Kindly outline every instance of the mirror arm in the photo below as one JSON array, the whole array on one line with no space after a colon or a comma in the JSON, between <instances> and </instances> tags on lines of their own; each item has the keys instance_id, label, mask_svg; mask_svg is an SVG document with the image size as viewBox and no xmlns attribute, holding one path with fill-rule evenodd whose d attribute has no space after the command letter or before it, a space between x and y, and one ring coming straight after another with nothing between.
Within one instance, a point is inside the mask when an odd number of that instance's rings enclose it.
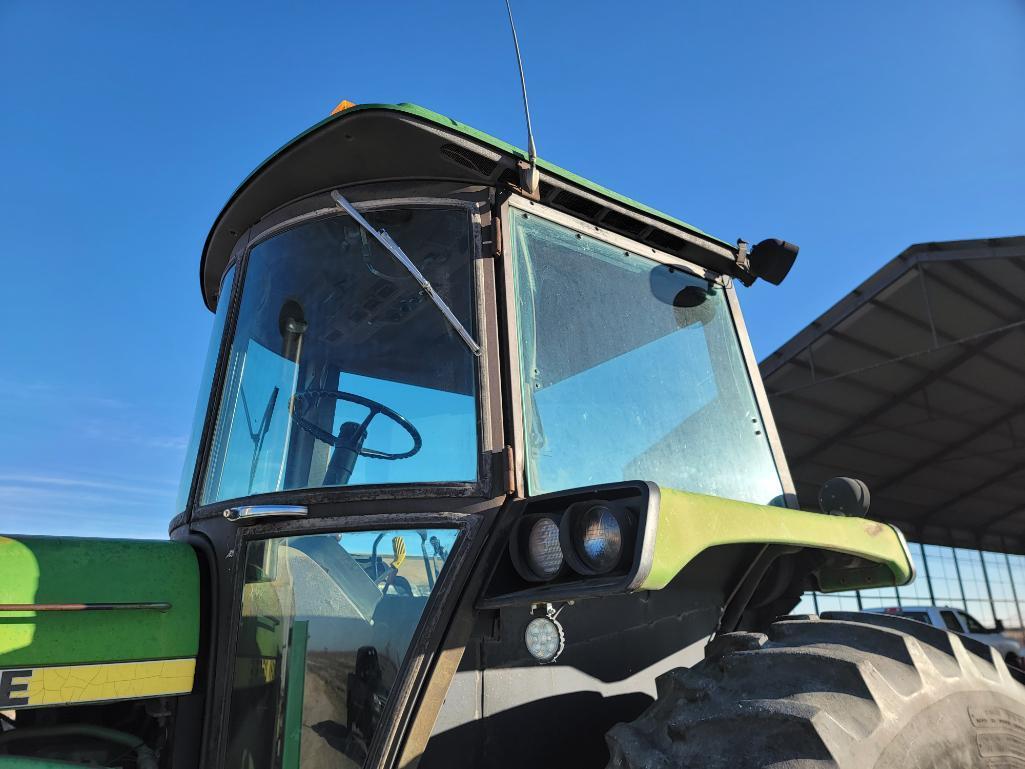
<instances>
[{"instance_id":1,"label":"mirror arm","mask_svg":"<svg viewBox=\"0 0 1025 769\"><path fill-rule=\"evenodd\" d=\"M755 281L756 277L751 271L750 264L748 243L742 239L738 239L736 256L737 276L743 285L748 286L752 285Z\"/></svg>"}]
</instances>

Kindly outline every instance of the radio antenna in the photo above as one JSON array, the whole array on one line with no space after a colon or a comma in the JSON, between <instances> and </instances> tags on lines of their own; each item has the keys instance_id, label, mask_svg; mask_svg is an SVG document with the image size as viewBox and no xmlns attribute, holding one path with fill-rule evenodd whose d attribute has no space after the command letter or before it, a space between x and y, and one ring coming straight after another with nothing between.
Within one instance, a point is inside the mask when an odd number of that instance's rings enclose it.
<instances>
[{"instance_id":1,"label":"radio antenna","mask_svg":"<svg viewBox=\"0 0 1025 769\"><path fill-rule=\"evenodd\" d=\"M521 187L531 195L537 195L539 184L539 177L537 169L537 160L536 149L533 136L522 57L519 46L510 0L505 0L512 34L521 84L523 102L527 132L527 142L528 166L521 175Z\"/></svg>"}]
</instances>

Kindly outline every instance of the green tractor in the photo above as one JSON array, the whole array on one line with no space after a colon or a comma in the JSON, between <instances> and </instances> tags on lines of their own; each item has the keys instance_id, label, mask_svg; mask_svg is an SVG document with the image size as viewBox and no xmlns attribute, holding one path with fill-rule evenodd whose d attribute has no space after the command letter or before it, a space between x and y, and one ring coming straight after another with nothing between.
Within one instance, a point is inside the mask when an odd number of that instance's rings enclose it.
<instances>
[{"instance_id":1,"label":"green tractor","mask_svg":"<svg viewBox=\"0 0 1025 769\"><path fill-rule=\"evenodd\" d=\"M877 614L788 615L803 593L903 585L914 577L907 546L896 528L868 519L864 486L842 478L823 487L825 514L800 511L739 309L735 285L784 279L797 248L778 240L732 245L439 114L404 104L348 106L287 144L242 182L205 241L200 270L201 293L216 319L170 542L13 536L0 539L0 769L80 765L142 769L273 769L495 767L789 767L1005 769L1025 766L1024 676L981 644L913 621Z\"/></svg>"}]
</instances>

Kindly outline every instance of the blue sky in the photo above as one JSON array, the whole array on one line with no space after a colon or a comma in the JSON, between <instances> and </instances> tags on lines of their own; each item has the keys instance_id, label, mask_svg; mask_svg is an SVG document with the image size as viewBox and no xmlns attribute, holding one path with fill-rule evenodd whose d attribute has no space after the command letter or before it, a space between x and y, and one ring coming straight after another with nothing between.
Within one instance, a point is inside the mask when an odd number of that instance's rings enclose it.
<instances>
[{"instance_id":1,"label":"blue sky","mask_svg":"<svg viewBox=\"0 0 1025 769\"><path fill-rule=\"evenodd\" d=\"M0 289L0 531L164 537L174 497L212 318L200 301L196 267L207 229L236 184L268 153L328 113L338 101L415 101L516 143L524 141L518 85L502 3L220 3L194 4L84 3L7 0L0 5L0 144L6 153L0 178L0 221L3 225ZM758 287L741 292L757 353L766 355L910 242L1025 233L1020 176L1025 166L1025 5L1018 0L866 2L607 3L518 1L516 7L540 155L728 239L781 236L802 245L798 266L782 288Z\"/></svg>"}]
</instances>

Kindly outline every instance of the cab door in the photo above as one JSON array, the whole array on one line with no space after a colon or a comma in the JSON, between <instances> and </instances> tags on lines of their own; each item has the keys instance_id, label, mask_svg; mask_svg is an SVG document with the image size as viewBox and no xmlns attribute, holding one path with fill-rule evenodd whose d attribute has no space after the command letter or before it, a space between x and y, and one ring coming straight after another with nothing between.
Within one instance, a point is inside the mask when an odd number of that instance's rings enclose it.
<instances>
[{"instance_id":1,"label":"cab door","mask_svg":"<svg viewBox=\"0 0 1025 769\"><path fill-rule=\"evenodd\" d=\"M239 527L238 574L232 611L237 630L226 655L229 678L223 711L225 722L218 766L227 769L325 769L376 765L395 720L400 694L440 628L449 596L448 579L463 556L466 529L476 526L474 518L446 513L429 513L413 516L380 515Z\"/></svg>"}]
</instances>

